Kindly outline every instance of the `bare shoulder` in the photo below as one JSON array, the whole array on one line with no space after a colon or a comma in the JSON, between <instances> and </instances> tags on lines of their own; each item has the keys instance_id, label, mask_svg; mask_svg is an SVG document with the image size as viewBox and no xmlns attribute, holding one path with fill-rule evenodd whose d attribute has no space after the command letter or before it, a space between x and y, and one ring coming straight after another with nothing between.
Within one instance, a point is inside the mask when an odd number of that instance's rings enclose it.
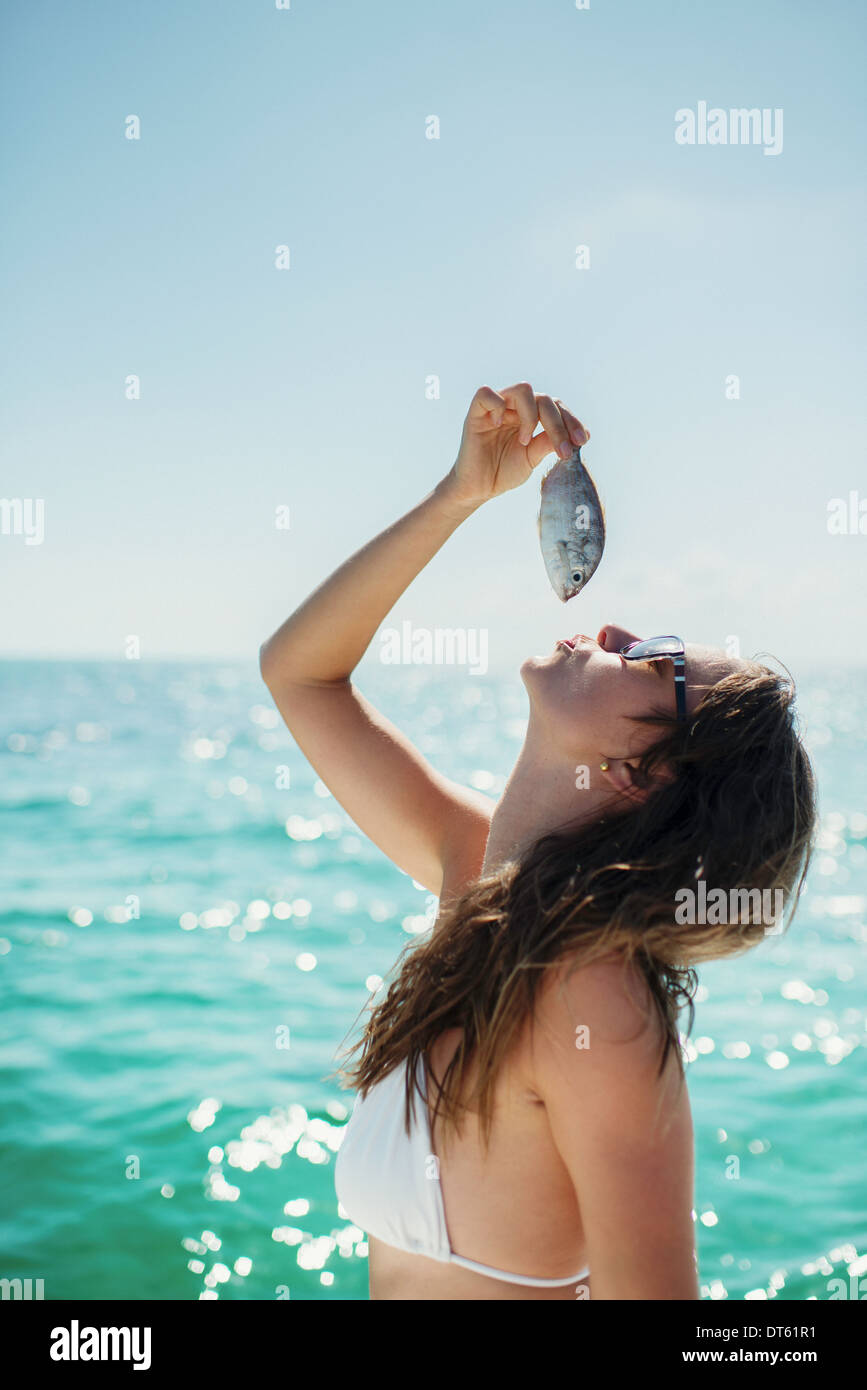
<instances>
[{"instance_id":1,"label":"bare shoulder","mask_svg":"<svg viewBox=\"0 0 867 1390\"><path fill-rule=\"evenodd\" d=\"M566 959L549 973L538 993L531 1032L533 1086L545 1109L551 1137L572 1180L583 1219L588 1264L593 1272L593 1299L698 1299L692 1208L694 1173L692 1120L676 1037L661 1067L666 1030L641 969L614 956L582 966Z\"/></svg>"},{"instance_id":2,"label":"bare shoulder","mask_svg":"<svg viewBox=\"0 0 867 1390\"><path fill-rule=\"evenodd\" d=\"M661 1036L657 1013L645 976L637 964L629 961L618 951L583 965L577 962L574 953L566 956L547 972L537 996L533 1022L544 1031L562 1040L566 1028L574 1048L574 1029L595 1027L601 1037L613 1042L624 1042L637 1031L650 1031L657 1040Z\"/></svg>"},{"instance_id":3,"label":"bare shoulder","mask_svg":"<svg viewBox=\"0 0 867 1390\"><path fill-rule=\"evenodd\" d=\"M657 1110L663 1102L667 1111L687 1103L675 1046L670 1047L664 1068L660 1071L666 1029L640 966L615 953L585 965L577 965L572 957L565 958L547 973L535 1003L529 1047L532 1084L542 1099L559 1093L606 1106L629 1107L638 1124L646 1122L650 1105Z\"/></svg>"}]
</instances>

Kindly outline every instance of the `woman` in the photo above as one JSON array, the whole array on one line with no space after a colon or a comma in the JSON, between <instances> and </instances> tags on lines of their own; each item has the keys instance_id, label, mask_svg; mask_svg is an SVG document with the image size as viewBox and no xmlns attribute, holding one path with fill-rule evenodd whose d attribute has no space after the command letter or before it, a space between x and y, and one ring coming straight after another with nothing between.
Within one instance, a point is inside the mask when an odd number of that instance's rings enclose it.
<instances>
[{"instance_id":1,"label":"woman","mask_svg":"<svg viewBox=\"0 0 867 1390\"><path fill-rule=\"evenodd\" d=\"M406 947L394 981L372 1008L351 1080L360 1092L336 1164L337 1193L351 1219L369 1234L370 1297L385 1299L698 1299L693 1220L693 1135L676 1018L695 990L694 963L745 951L762 940L769 922L744 915L683 925L684 888L784 890L792 912L809 862L816 803L811 766L793 727L791 685L763 666L689 643L678 658L635 660L653 647L620 654L636 636L612 624L525 661L520 671L530 700L525 745L497 803L444 777L351 684L350 675L396 600L461 522L486 500L523 483L552 450L567 457L590 436L564 404L521 383L498 392L482 386L471 401L455 466L420 504L349 559L298 608L261 650L262 674L297 744L349 815L397 865L441 900L431 936ZM676 697L675 678L686 674L685 703Z\"/></svg>"}]
</instances>

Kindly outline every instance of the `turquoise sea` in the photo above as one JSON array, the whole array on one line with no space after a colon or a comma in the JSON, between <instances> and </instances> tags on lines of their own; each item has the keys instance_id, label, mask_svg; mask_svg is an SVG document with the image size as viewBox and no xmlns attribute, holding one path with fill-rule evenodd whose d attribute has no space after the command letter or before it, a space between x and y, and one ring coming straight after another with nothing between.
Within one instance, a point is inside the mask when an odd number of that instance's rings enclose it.
<instances>
[{"instance_id":1,"label":"turquoise sea","mask_svg":"<svg viewBox=\"0 0 867 1390\"><path fill-rule=\"evenodd\" d=\"M0 873L0 987L2 991L0 1276L44 1279L45 1299L366 1299L365 1235L338 1210L332 1169L353 1096L328 1077L344 1040L356 1037L368 998L411 936L425 930L436 901L392 865L354 826L303 758L277 716L254 660L246 664L25 661L0 663L0 812L4 853ZM792 928L745 957L703 968L693 1033L686 1046L696 1141L696 1217L702 1291L707 1299L867 1297L865 953L867 942L867 681L858 672L802 681L800 705L821 788L822 832L806 894ZM444 772L496 796L519 748L527 705L519 678L363 664L356 682Z\"/></svg>"}]
</instances>

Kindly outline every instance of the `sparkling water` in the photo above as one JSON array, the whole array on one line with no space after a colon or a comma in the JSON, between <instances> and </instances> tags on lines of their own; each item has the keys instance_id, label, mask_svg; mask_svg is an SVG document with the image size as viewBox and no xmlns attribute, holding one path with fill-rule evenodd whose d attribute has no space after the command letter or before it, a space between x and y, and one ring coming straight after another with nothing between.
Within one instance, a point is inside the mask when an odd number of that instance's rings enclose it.
<instances>
[{"instance_id":1,"label":"sparkling water","mask_svg":"<svg viewBox=\"0 0 867 1390\"><path fill-rule=\"evenodd\" d=\"M328 1076L359 1032L368 1001L408 941L427 929L437 901L391 864L343 812L288 735L253 664L22 661L3 663L0 738L3 864L0 930L3 1035L0 1110L4 1183L0 1276L44 1279L45 1298L365 1299L367 1295L366 1237L338 1208L333 1183L334 1159L354 1095ZM864 1152L867 823L864 677L851 674L801 683L800 706L820 784L822 830L806 893L793 926L745 956L702 968L694 1029L686 1048L696 1143L695 1211L702 1294L708 1298L822 1299L867 1293L867 1211ZM444 774L497 796L525 732L526 700L519 678L364 664L357 683Z\"/></svg>"}]
</instances>

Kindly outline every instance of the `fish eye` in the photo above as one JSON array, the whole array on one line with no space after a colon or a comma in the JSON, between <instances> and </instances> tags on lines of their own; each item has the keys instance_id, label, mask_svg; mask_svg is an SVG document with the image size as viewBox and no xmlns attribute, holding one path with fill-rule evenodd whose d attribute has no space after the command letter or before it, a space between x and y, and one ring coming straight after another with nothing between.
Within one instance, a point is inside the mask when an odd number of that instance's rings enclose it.
<instances>
[{"instance_id":1,"label":"fish eye","mask_svg":"<svg viewBox=\"0 0 867 1390\"><path fill-rule=\"evenodd\" d=\"M572 574L572 578L573 582L580 582L582 578L582 575L580 571L577 571Z\"/></svg>"}]
</instances>

